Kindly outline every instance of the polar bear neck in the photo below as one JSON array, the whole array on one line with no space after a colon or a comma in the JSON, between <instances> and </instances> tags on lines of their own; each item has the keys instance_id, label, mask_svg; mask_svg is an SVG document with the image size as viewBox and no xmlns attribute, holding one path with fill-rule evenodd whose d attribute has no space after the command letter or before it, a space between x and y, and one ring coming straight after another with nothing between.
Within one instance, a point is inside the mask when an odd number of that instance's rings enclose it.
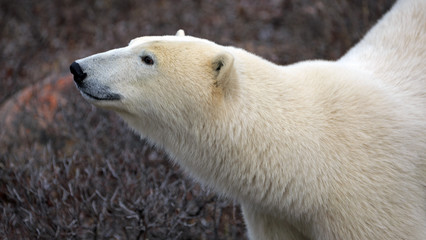
<instances>
[{"instance_id":1,"label":"polar bear neck","mask_svg":"<svg viewBox=\"0 0 426 240\"><path fill-rule=\"evenodd\" d=\"M259 66L245 66L245 62L237 62L238 68L258 69L250 75L243 71L239 72L240 95L229 102L224 102L225 106L220 116L201 116L187 126L164 122L158 117L141 123L139 119L123 116L137 131L162 148L191 176L220 193L244 203L257 206L272 214L276 212L286 212L293 221L308 221L312 217L304 214L308 212L314 214L328 199L328 194L342 184L334 180L335 176L345 175L350 171L347 166L351 165L367 171L370 159L377 159L376 163L390 156L400 154L396 149L407 148L406 143L390 143L399 137L386 129L424 129L424 126L401 126L406 123L404 116L413 116L413 111L409 107L398 104L397 94L379 81L374 81L368 72L361 72L338 62L310 61L283 67L262 60ZM413 132L406 134L411 135L413 139L419 139L421 132ZM407 145L416 148L419 144L414 142ZM318 169L327 169L327 173L313 170ZM273 67L274 71L261 70ZM332 167L317 167L329 165L333 161ZM403 170L405 166L394 166ZM246 53L235 50L240 54ZM374 140L381 139L381 143Z\"/></svg>"}]
</instances>

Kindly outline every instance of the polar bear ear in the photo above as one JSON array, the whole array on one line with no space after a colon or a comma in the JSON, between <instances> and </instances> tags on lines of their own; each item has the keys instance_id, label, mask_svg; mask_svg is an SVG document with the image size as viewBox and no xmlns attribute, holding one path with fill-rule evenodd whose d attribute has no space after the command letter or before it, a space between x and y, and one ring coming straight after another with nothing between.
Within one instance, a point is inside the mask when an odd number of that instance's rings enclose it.
<instances>
[{"instance_id":1,"label":"polar bear ear","mask_svg":"<svg viewBox=\"0 0 426 240\"><path fill-rule=\"evenodd\" d=\"M185 36L185 34L184 30L180 29L179 29L176 34L176 36Z\"/></svg>"},{"instance_id":2,"label":"polar bear ear","mask_svg":"<svg viewBox=\"0 0 426 240\"><path fill-rule=\"evenodd\" d=\"M224 52L217 55L214 59L212 66L215 76L214 74L215 79L214 86L220 88L224 93L226 95L230 94L232 91L236 90L237 84L237 76L234 65L234 58L229 52Z\"/></svg>"}]
</instances>

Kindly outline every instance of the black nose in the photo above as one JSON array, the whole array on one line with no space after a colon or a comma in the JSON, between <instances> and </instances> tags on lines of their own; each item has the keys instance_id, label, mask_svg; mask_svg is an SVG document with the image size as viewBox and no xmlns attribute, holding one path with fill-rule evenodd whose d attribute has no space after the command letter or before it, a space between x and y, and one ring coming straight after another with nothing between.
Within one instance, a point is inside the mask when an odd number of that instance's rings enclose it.
<instances>
[{"instance_id":1,"label":"black nose","mask_svg":"<svg viewBox=\"0 0 426 240\"><path fill-rule=\"evenodd\" d=\"M73 62L70 66L70 70L71 72L74 76L74 80L77 84L82 82L87 76L87 74L83 72L83 71L80 66L77 62Z\"/></svg>"}]
</instances>

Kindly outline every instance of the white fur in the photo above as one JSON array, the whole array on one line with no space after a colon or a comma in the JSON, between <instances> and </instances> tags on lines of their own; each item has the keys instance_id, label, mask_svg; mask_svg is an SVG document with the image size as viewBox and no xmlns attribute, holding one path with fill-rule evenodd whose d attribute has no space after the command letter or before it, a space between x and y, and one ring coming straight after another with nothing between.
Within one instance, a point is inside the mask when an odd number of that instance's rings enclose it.
<instances>
[{"instance_id":1,"label":"white fur","mask_svg":"<svg viewBox=\"0 0 426 240\"><path fill-rule=\"evenodd\" d=\"M308 61L286 66L278 66L241 49L221 46L207 40L186 36L180 30L176 36L136 38L126 47L95 55L78 61L88 76L81 91L109 91L122 96L120 101L98 101L85 95L88 100L98 106L113 109L144 137L163 148L194 178L241 203L250 239L425 239L426 233L426 0L407 0L398 2L366 36L363 40L338 61ZM147 65L140 59L149 55L154 61L154 65Z\"/></svg>"}]
</instances>

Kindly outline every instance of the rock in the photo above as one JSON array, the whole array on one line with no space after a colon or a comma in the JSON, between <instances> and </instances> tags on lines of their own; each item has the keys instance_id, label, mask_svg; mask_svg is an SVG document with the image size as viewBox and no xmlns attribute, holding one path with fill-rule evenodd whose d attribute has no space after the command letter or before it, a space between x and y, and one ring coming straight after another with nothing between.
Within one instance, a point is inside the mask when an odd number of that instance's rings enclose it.
<instances>
[{"instance_id":1,"label":"rock","mask_svg":"<svg viewBox=\"0 0 426 240\"><path fill-rule=\"evenodd\" d=\"M42 82L25 88L17 93L6 101L0 108L0 155L19 155L21 151L30 149L37 150L50 145L56 151L60 151L64 154L71 154L72 151L70 147L76 141L69 138L67 132L57 126L63 124L66 111L63 111L69 103L70 95L76 95L77 91L73 89L73 82L71 76L67 76L61 78L51 77Z\"/></svg>"}]
</instances>

